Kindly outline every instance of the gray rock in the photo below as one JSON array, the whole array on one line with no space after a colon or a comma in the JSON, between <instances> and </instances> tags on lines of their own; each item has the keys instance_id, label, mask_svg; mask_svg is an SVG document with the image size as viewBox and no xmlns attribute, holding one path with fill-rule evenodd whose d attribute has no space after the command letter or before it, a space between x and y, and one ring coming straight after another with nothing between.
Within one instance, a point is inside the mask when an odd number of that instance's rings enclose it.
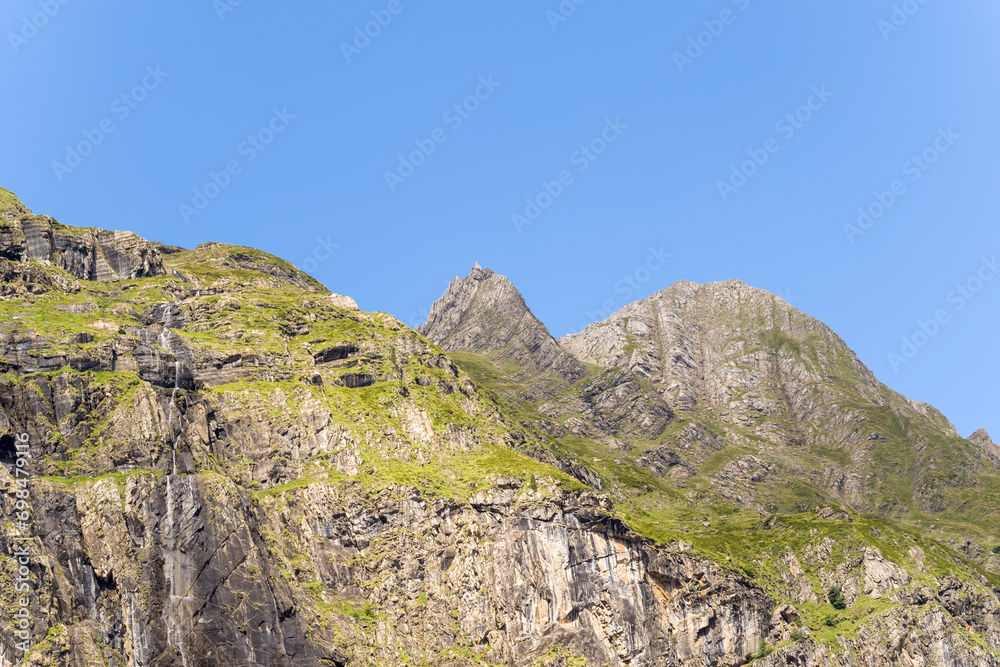
<instances>
[{"instance_id":1,"label":"gray rock","mask_svg":"<svg viewBox=\"0 0 1000 667\"><path fill-rule=\"evenodd\" d=\"M97 229L68 227L46 216L23 215L15 216L7 212L0 215L0 258L20 262L39 261L59 267L79 279L105 282L142 277L165 275L160 252L154 245L131 232L109 231Z\"/></svg>"},{"instance_id":2,"label":"gray rock","mask_svg":"<svg viewBox=\"0 0 1000 667\"><path fill-rule=\"evenodd\" d=\"M481 268L477 262L466 279L454 278L443 296L434 303L427 320L417 331L447 351L466 351L490 354L499 359L508 359L531 371L552 371L563 378L572 382L583 376L585 371L583 365L564 351L540 321L533 315L519 292L506 277L496 274L491 270Z\"/></svg>"}]
</instances>

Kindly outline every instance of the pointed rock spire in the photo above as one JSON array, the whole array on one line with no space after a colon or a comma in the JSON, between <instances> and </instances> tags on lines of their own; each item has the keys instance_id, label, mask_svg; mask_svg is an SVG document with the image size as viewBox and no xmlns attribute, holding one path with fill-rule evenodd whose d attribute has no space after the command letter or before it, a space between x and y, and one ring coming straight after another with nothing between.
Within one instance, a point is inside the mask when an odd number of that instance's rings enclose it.
<instances>
[{"instance_id":1,"label":"pointed rock spire","mask_svg":"<svg viewBox=\"0 0 1000 667\"><path fill-rule=\"evenodd\" d=\"M992 440L986 429L979 429L968 437L968 440L985 448L989 446L995 447L997 445Z\"/></svg>"},{"instance_id":2,"label":"pointed rock spire","mask_svg":"<svg viewBox=\"0 0 1000 667\"><path fill-rule=\"evenodd\" d=\"M525 368L535 370L553 370L566 379L574 380L582 376L585 370L582 364L563 350L541 322L533 315L519 292L507 278L481 266L477 261L466 279L453 279L444 295L434 303L425 324L416 330L447 351L465 351L481 353L514 361Z\"/></svg>"}]
</instances>

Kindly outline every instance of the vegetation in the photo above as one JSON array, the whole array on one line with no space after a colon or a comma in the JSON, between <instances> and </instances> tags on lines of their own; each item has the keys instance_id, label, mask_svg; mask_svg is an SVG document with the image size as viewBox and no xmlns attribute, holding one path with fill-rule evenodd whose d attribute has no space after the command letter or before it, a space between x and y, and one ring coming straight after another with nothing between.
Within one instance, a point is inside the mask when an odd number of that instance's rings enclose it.
<instances>
[{"instance_id":1,"label":"vegetation","mask_svg":"<svg viewBox=\"0 0 1000 667\"><path fill-rule=\"evenodd\" d=\"M832 606L836 609L841 610L846 608L847 604L842 591L839 587L834 586L829 589L828 594L828 598Z\"/></svg>"}]
</instances>

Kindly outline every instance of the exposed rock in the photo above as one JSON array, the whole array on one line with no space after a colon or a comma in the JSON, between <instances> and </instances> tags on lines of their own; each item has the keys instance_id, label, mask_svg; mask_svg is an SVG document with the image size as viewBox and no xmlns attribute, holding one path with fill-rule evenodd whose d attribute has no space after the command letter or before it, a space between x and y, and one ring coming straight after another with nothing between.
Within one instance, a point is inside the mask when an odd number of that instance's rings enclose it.
<instances>
[{"instance_id":1,"label":"exposed rock","mask_svg":"<svg viewBox=\"0 0 1000 667\"><path fill-rule=\"evenodd\" d=\"M997 446L992 440L985 429L979 429L968 437L969 441L979 445L985 449Z\"/></svg>"},{"instance_id":2,"label":"exposed rock","mask_svg":"<svg viewBox=\"0 0 1000 667\"><path fill-rule=\"evenodd\" d=\"M427 322L416 330L447 351L467 351L493 354L499 358L513 360L523 367L536 372L550 370L572 382L583 376L584 368L578 361L564 351L544 326L529 310L522 296L506 277L496 274L491 270L481 268L477 262L466 279L454 278L443 296L432 305Z\"/></svg>"},{"instance_id":3,"label":"exposed rock","mask_svg":"<svg viewBox=\"0 0 1000 667\"><path fill-rule=\"evenodd\" d=\"M864 572L863 591L869 598L877 599L891 591L909 583L909 577L905 571L884 559L880 551L875 547L868 547L864 549L863 562Z\"/></svg>"},{"instance_id":4,"label":"exposed rock","mask_svg":"<svg viewBox=\"0 0 1000 667\"><path fill-rule=\"evenodd\" d=\"M80 279L104 282L163 275L165 272L159 251L154 245L131 232L109 231L87 228L76 228L63 225L46 216L12 215L9 208L0 218L0 257L17 262L39 261L49 263Z\"/></svg>"},{"instance_id":5,"label":"exposed rock","mask_svg":"<svg viewBox=\"0 0 1000 667\"><path fill-rule=\"evenodd\" d=\"M327 298L332 305L349 310L360 310L354 299L348 296L336 294L330 294Z\"/></svg>"}]
</instances>

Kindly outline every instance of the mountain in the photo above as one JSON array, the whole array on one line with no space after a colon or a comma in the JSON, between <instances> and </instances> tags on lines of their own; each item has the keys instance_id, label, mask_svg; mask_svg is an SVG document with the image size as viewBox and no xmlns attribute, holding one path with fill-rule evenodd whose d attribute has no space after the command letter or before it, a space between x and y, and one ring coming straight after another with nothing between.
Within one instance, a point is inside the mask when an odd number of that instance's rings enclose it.
<instances>
[{"instance_id":1,"label":"mountain","mask_svg":"<svg viewBox=\"0 0 1000 667\"><path fill-rule=\"evenodd\" d=\"M881 384L832 330L772 295L734 280L705 285L683 282L627 306L605 320L560 340L562 346L583 361L604 366L629 368L652 383L675 409L686 411L695 422L722 435L727 445L748 448L776 466L768 475L791 482L806 480L830 499L857 510L914 516L950 509L971 510L968 490L1000 491L995 465L981 460L979 449L960 437L950 422L933 407L907 399ZM681 442L681 461L697 467L712 449ZM977 508L985 528L1000 520L999 508L989 504ZM758 503L743 503L760 507L779 500L772 492Z\"/></svg>"},{"instance_id":2,"label":"mountain","mask_svg":"<svg viewBox=\"0 0 1000 667\"><path fill-rule=\"evenodd\" d=\"M432 306L426 323L416 331L435 341L445 351L466 351L483 353L501 359L509 359L530 373L536 381L538 375L549 373L572 382L583 376L585 372L584 366L561 348L542 323L531 313L520 294L507 278L476 264L465 279L454 278L444 295Z\"/></svg>"},{"instance_id":3,"label":"mountain","mask_svg":"<svg viewBox=\"0 0 1000 667\"><path fill-rule=\"evenodd\" d=\"M602 485L645 536L669 541L673 530L661 528L682 506L689 517L697 505L738 507L763 517L811 514L831 517L878 516L899 530L934 536L980 567L996 573L1000 563L994 550L1000 518L1000 458L984 432L963 440L946 417L931 406L908 399L883 385L831 329L775 296L734 280L702 285L682 281L556 342L588 368L586 376L537 401L505 390L521 370L502 346L479 339L475 348L453 345L452 357L484 387L495 389L522 418L522 424L552 436L551 449L593 468ZM602 386L621 397L630 384L643 404L629 403L614 422L601 418ZM685 525L683 539L734 561L731 547L720 549L716 520L702 515L707 533L695 537ZM463 307L446 295L434 305L438 318L475 320L476 303ZM866 548L899 549L904 542L895 539L892 546L854 544L838 558L860 558ZM822 595L803 582L799 596L785 592L788 603L801 604ZM777 548L753 559L753 570L789 557ZM801 564L802 555L793 550L795 569L813 581L826 577ZM823 550L822 541L800 545L805 555ZM894 561L903 567L923 567L905 556ZM852 596L861 592L862 584L845 582ZM737 511L719 511L719 518L728 523ZM790 585L781 569L768 574Z\"/></svg>"},{"instance_id":4,"label":"mountain","mask_svg":"<svg viewBox=\"0 0 1000 667\"><path fill-rule=\"evenodd\" d=\"M735 280L703 285L682 281L556 342L590 369L588 376L541 402L519 404L546 417L548 434L570 433L613 445L629 461L652 472L721 493L726 500L757 511L792 511L826 503L918 521L947 509L965 513L956 528L963 536L968 528L960 523L973 519L982 527L979 537L990 537L1000 510L992 500L1000 490L995 457L978 439L963 440L944 416L933 407L907 399L881 384L832 330L773 295ZM437 319L476 320L478 303L452 300L447 294L434 306ZM474 348L453 340L452 349L480 353L516 365L518 358L479 337ZM601 410L607 385L611 396L635 398L618 411ZM985 503L969 495L972 491L985 492ZM757 483L746 484L747 470ZM426 328L433 341L438 331ZM487 386L492 377L479 378Z\"/></svg>"},{"instance_id":5,"label":"mountain","mask_svg":"<svg viewBox=\"0 0 1000 667\"><path fill-rule=\"evenodd\" d=\"M38 667L509 665L540 667L595 665L1000 665L1000 564L992 458L982 436L962 440L939 413L884 389L825 326L742 284L675 285L659 300L636 303L575 336L555 341L508 280L479 267L452 283L418 334L387 313L367 313L278 257L250 248L211 242L185 250L120 232L72 227L31 212L5 189L0 197L0 502L5 523L0 535L0 661ZM16 555L28 536L28 556Z\"/></svg>"}]
</instances>

